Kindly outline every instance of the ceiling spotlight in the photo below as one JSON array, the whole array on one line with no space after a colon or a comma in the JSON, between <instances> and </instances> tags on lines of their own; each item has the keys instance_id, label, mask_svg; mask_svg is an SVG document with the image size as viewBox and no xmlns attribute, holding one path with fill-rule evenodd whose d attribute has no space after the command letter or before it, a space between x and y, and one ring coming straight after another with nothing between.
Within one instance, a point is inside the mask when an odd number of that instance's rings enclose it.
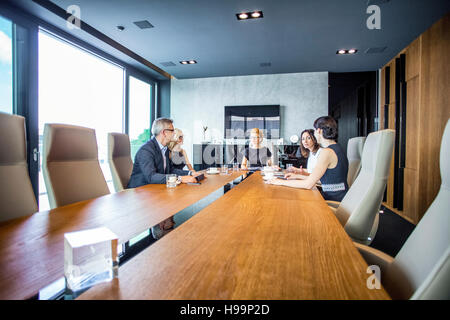
<instances>
[{"instance_id":1,"label":"ceiling spotlight","mask_svg":"<svg viewBox=\"0 0 450 320\"><path fill-rule=\"evenodd\" d=\"M180 64L186 65L189 64L195 64L198 62L195 60L183 60L185 61L180 61Z\"/></svg>"},{"instance_id":2,"label":"ceiling spotlight","mask_svg":"<svg viewBox=\"0 0 450 320\"><path fill-rule=\"evenodd\" d=\"M117 29L120 31L122 31L126 28L123 26L119 26L121 25L117 26Z\"/></svg>"},{"instance_id":3,"label":"ceiling spotlight","mask_svg":"<svg viewBox=\"0 0 450 320\"><path fill-rule=\"evenodd\" d=\"M355 49L341 49L337 51L336 54L341 54L339 55L346 54L354 54L359 50Z\"/></svg>"},{"instance_id":4,"label":"ceiling spotlight","mask_svg":"<svg viewBox=\"0 0 450 320\"><path fill-rule=\"evenodd\" d=\"M250 12L247 12L237 13L236 16L238 20L242 20L253 19L263 18L263 12L261 11L254 11Z\"/></svg>"},{"instance_id":5,"label":"ceiling spotlight","mask_svg":"<svg viewBox=\"0 0 450 320\"><path fill-rule=\"evenodd\" d=\"M239 19L247 19L248 18L248 14L246 13L242 13L238 15Z\"/></svg>"}]
</instances>

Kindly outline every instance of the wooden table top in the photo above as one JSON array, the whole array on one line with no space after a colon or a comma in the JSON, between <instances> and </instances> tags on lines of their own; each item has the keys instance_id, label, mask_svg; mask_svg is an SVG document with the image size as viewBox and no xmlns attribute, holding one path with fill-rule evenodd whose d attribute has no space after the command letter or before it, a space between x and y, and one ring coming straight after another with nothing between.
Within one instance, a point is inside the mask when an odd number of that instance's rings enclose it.
<instances>
[{"instance_id":1,"label":"wooden table top","mask_svg":"<svg viewBox=\"0 0 450 320\"><path fill-rule=\"evenodd\" d=\"M93 287L81 295L78 299L390 299L383 288L370 290L365 284L370 275L366 273L367 265L338 221L317 190L303 190L264 184L260 173L255 173L175 230L164 237L119 268L119 278Z\"/></svg>"},{"instance_id":2,"label":"wooden table top","mask_svg":"<svg viewBox=\"0 0 450 320\"><path fill-rule=\"evenodd\" d=\"M47 211L39 212L29 216L0 223L0 299L26 299L31 297L44 287L64 276L64 233L105 226L114 232L119 238L119 243L123 243L183 209L195 203L243 174L243 172L234 172L229 175L207 175L207 179L199 186L195 186L182 184L173 189L167 189L165 185L149 185L104 196L91 200L84 201Z\"/></svg>"}]
</instances>

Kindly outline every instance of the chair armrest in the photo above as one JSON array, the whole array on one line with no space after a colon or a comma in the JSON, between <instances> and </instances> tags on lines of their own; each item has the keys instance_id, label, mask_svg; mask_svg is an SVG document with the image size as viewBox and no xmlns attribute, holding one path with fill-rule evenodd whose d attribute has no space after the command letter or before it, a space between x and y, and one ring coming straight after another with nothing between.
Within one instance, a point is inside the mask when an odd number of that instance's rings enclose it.
<instances>
[{"instance_id":1,"label":"chair armrest","mask_svg":"<svg viewBox=\"0 0 450 320\"><path fill-rule=\"evenodd\" d=\"M380 267L380 270L382 274L386 271L388 266L394 261L394 258L384 253L383 252L373 248L356 242L354 242L354 244L369 266L370 265L376 265Z\"/></svg>"},{"instance_id":2,"label":"chair armrest","mask_svg":"<svg viewBox=\"0 0 450 320\"><path fill-rule=\"evenodd\" d=\"M327 205L330 207L337 209L339 207L340 203L341 202L336 201L326 200Z\"/></svg>"}]
</instances>

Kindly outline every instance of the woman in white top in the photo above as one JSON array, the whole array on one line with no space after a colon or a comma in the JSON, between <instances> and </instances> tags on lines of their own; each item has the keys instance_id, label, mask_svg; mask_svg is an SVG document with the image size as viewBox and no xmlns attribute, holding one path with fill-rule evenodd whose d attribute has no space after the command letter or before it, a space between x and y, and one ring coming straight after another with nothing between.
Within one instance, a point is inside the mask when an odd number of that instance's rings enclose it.
<instances>
[{"instance_id":1,"label":"woman in white top","mask_svg":"<svg viewBox=\"0 0 450 320\"><path fill-rule=\"evenodd\" d=\"M318 157L322 149L318 143L314 135L314 129L306 129L301 133L301 137L300 150L303 157L308 158L307 165L307 169L291 167L286 171L307 176L311 174L313 170L316 165Z\"/></svg>"}]
</instances>

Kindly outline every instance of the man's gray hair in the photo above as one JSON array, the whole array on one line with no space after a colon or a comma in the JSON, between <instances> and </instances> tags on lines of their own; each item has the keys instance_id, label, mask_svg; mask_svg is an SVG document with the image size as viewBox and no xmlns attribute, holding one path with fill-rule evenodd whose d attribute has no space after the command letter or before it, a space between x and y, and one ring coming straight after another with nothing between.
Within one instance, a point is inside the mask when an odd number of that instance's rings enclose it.
<instances>
[{"instance_id":1,"label":"man's gray hair","mask_svg":"<svg viewBox=\"0 0 450 320\"><path fill-rule=\"evenodd\" d=\"M152 135L156 136L159 135L160 132L168 126L168 125L173 124L173 120L169 118L158 118L153 121L153 122L151 130L152 134Z\"/></svg>"}]
</instances>

